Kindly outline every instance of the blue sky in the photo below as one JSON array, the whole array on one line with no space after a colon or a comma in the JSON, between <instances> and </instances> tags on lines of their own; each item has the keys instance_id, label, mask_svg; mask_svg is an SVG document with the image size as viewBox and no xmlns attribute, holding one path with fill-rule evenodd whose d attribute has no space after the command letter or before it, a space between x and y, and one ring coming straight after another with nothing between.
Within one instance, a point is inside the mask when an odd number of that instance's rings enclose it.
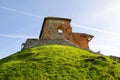
<instances>
[{"instance_id":1,"label":"blue sky","mask_svg":"<svg viewBox=\"0 0 120 80\"><path fill-rule=\"evenodd\" d=\"M120 0L0 0L0 58L3 58L12 54L18 51L20 51L21 47L21 45L27 38L36 37L38 38L40 32L44 17L49 16L61 17L66 18L71 18L72 20L71 25L73 28L73 32L87 33L91 34L95 36L91 42L90 43L90 48L94 51L100 51L104 54L107 55L111 55L120 56L120 48L119 50L120 45L119 41L120 41L120 15Z\"/></svg>"}]
</instances>

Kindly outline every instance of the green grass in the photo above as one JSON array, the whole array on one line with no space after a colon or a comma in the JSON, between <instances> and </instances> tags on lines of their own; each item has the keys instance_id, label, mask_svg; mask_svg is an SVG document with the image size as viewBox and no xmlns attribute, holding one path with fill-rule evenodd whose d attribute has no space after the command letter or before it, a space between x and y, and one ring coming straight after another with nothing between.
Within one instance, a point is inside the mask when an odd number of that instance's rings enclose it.
<instances>
[{"instance_id":1,"label":"green grass","mask_svg":"<svg viewBox=\"0 0 120 80\"><path fill-rule=\"evenodd\" d=\"M91 53L87 51L77 48L69 46L55 45L49 45L45 46L42 46L33 48L25 49L12 55L0 60L0 80L120 80L120 63L117 62L113 60L108 57L104 56L99 56L101 55Z\"/></svg>"}]
</instances>

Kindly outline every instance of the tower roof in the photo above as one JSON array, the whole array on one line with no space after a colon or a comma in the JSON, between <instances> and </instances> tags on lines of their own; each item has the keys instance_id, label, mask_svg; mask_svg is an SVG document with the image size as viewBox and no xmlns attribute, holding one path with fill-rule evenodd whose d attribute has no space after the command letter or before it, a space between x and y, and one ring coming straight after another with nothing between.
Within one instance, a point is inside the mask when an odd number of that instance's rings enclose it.
<instances>
[{"instance_id":1,"label":"tower roof","mask_svg":"<svg viewBox=\"0 0 120 80\"><path fill-rule=\"evenodd\" d=\"M71 22L71 19L67 18L55 17L46 17L45 16L44 21L47 19L58 20L69 20L67 21Z\"/></svg>"}]
</instances>

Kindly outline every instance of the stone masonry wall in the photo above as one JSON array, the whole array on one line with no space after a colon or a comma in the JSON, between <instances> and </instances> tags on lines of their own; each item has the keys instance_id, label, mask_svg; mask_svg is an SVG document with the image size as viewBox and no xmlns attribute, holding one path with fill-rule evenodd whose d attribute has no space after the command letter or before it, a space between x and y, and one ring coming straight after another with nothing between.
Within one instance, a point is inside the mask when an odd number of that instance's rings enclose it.
<instances>
[{"instance_id":1,"label":"stone masonry wall","mask_svg":"<svg viewBox=\"0 0 120 80\"><path fill-rule=\"evenodd\" d=\"M83 36L81 33L74 33L72 32L72 28L70 24L70 21L69 20L56 18L54 19L49 18L45 19L45 20L43 28L43 31L41 33L42 36L38 38L41 39L48 39L46 40L51 39L63 39L68 40L78 46L82 48L89 49L89 42L88 37L90 37L90 35ZM61 30L63 33L60 34L58 31L59 30Z\"/></svg>"},{"instance_id":2,"label":"stone masonry wall","mask_svg":"<svg viewBox=\"0 0 120 80\"><path fill-rule=\"evenodd\" d=\"M44 39L27 39L27 40L23 48L23 49L27 48L38 47L36 46L47 45L54 44L65 45L77 47L80 47L76 45L67 40L61 39L54 39L50 40Z\"/></svg>"},{"instance_id":3,"label":"stone masonry wall","mask_svg":"<svg viewBox=\"0 0 120 80\"><path fill-rule=\"evenodd\" d=\"M88 34L82 33L74 33L72 32L72 28L70 24L71 20L71 19L62 18L50 17L46 17L43 22L42 28L41 31L39 38L40 39L27 39L26 43L24 43L23 48L29 48L43 45L52 44L56 44L67 45L74 46L78 47L78 46L85 49L89 49L89 42L93 37L93 36ZM63 31L61 32L63 33L59 33L59 30Z\"/></svg>"}]
</instances>

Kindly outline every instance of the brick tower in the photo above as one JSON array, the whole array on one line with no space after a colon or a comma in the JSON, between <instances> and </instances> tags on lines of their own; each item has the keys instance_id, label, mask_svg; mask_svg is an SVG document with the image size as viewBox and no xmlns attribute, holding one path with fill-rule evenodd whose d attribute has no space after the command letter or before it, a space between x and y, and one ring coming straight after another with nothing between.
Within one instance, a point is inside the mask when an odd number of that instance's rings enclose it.
<instances>
[{"instance_id":1,"label":"brick tower","mask_svg":"<svg viewBox=\"0 0 120 80\"><path fill-rule=\"evenodd\" d=\"M28 48L38 46L49 44L57 44L70 45L74 45L85 49L89 49L89 44L90 40L95 36L89 34L83 33L74 33L72 32L72 28L70 24L71 20L71 19L56 17L45 17L43 23L39 38L40 39L27 39L26 43L24 43L24 47L22 48Z\"/></svg>"},{"instance_id":2,"label":"brick tower","mask_svg":"<svg viewBox=\"0 0 120 80\"><path fill-rule=\"evenodd\" d=\"M40 39L64 39L68 40L77 45L81 47L82 48L89 48L89 43L88 45L89 41L93 38L93 35L88 34L84 33L72 33L72 28L70 24L71 20L71 19L64 18L54 17L46 17L44 20L41 32L39 38ZM59 32L60 30L61 32L61 33Z\"/></svg>"}]
</instances>

